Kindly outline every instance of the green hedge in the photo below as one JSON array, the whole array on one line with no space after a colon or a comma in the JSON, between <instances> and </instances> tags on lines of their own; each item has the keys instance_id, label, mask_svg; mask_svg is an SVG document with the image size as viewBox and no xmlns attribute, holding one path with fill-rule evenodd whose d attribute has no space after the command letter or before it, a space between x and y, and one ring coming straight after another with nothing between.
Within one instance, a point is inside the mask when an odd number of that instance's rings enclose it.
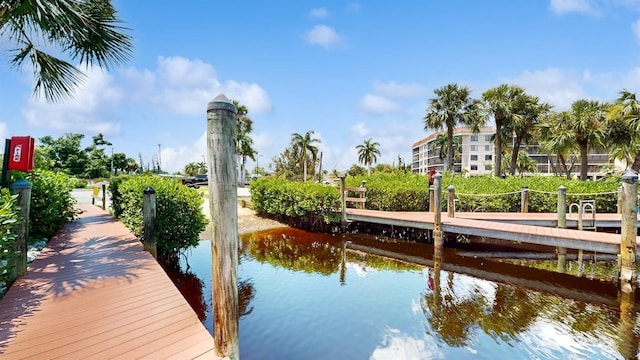
<instances>
[{"instance_id":1,"label":"green hedge","mask_svg":"<svg viewBox=\"0 0 640 360\"><path fill-rule=\"evenodd\" d=\"M16 225L19 219L16 210L16 201L17 195L11 196L7 188L0 191L0 299L4 291L3 291L9 272L8 262L14 254L13 251L13 246L15 239L15 235L11 231L12 227Z\"/></svg>"},{"instance_id":2,"label":"green hedge","mask_svg":"<svg viewBox=\"0 0 640 360\"><path fill-rule=\"evenodd\" d=\"M252 206L259 213L279 217L299 218L318 217L326 224L334 223L340 221L340 197L339 192L335 187L309 182L295 182L280 178L269 179L261 178L252 182L250 189Z\"/></svg>"},{"instance_id":3,"label":"green hedge","mask_svg":"<svg viewBox=\"0 0 640 360\"><path fill-rule=\"evenodd\" d=\"M442 179L442 200L445 205L448 194L447 187L454 185L457 200L456 207L457 211L476 212L520 212L521 190L525 185L529 190L529 212L555 212L557 208L557 192L560 185L565 186L567 190L567 204L574 203L581 199L596 199L597 212L612 213L617 212L617 190L620 185L620 178L614 176L598 181L569 180L563 177L545 176L517 177L498 178L490 176L464 177L444 173ZM415 175L398 171L390 173L377 173L364 177L347 177L347 186L359 186L364 179L366 182L366 209L393 211L424 211L428 209L429 185L427 176Z\"/></svg>"},{"instance_id":4,"label":"green hedge","mask_svg":"<svg viewBox=\"0 0 640 360\"><path fill-rule=\"evenodd\" d=\"M30 240L39 240L43 238L50 238L67 223L75 217L75 209L76 199L72 196L73 184L68 175L61 172L55 172L47 170L37 170L30 174L22 173L16 173L16 178L24 178L32 184L30 209L29 236Z\"/></svg>"},{"instance_id":5,"label":"green hedge","mask_svg":"<svg viewBox=\"0 0 640 360\"><path fill-rule=\"evenodd\" d=\"M119 219L138 237L142 237L143 225L143 191L150 186L156 191L156 241L159 255L180 252L198 244L200 234L205 228L207 221L202 211L202 194L196 190L185 186L173 179L147 175L114 178L110 186L112 206Z\"/></svg>"}]
</instances>

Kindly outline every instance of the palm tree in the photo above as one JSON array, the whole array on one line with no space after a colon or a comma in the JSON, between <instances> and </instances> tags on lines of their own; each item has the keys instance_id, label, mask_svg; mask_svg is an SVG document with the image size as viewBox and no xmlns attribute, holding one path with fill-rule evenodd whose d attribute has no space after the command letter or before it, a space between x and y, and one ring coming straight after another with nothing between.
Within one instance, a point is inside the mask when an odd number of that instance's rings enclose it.
<instances>
[{"instance_id":1,"label":"palm tree","mask_svg":"<svg viewBox=\"0 0 640 360\"><path fill-rule=\"evenodd\" d=\"M575 135L575 140L580 150L580 157L581 161L580 176L580 180L587 180L588 168L588 153L590 148L594 148L603 147L605 129L603 124L606 116L606 105L597 101L591 101L582 99L575 101L572 105L569 120L569 128Z\"/></svg>"},{"instance_id":2,"label":"palm tree","mask_svg":"<svg viewBox=\"0 0 640 360\"><path fill-rule=\"evenodd\" d=\"M424 118L425 130L441 130L446 128L447 132L447 158L444 166L446 170L453 168L453 131L458 124L464 124L470 126L474 132L479 131L479 127L485 122L480 112L479 102L470 97L471 90L467 87L459 87L456 83L452 83L433 91L436 97L429 99L429 107Z\"/></svg>"},{"instance_id":3,"label":"palm tree","mask_svg":"<svg viewBox=\"0 0 640 360\"><path fill-rule=\"evenodd\" d=\"M440 134L431 142L430 147L430 151L438 151L438 158L443 161L446 158L448 149L447 145L448 143L446 134ZM453 149L453 157L454 163L461 160L462 152L462 136L454 136L452 145Z\"/></svg>"},{"instance_id":4,"label":"palm tree","mask_svg":"<svg viewBox=\"0 0 640 360\"><path fill-rule=\"evenodd\" d=\"M534 142L534 130L541 120L547 116L551 110L551 105L544 103L539 103L537 97L525 95L521 97L517 112L521 116L514 116L512 127L512 131L514 136L513 141L513 149L509 166L510 175L514 175L519 166L517 165L520 160L520 148L522 144L529 144Z\"/></svg>"},{"instance_id":5,"label":"palm tree","mask_svg":"<svg viewBox=\"0 0 640 360\"><path fill-rule=\"evenodd\" d=\"M502 172L501 166L502 162L503 144L503 140L512 136L514 118L518 116L518 106L523 100L525 93L522 88L505 84L501 84L484 92L482 95L488 115L493 115L495 121L496 133L494 137L495 145L495 153L494 160L496 165L494 171L494 176L501 176Z\"/></svg>"},{"instance_id":6,"label":"palm tree","mask_svg":"<svg viewBox=\"0 0 640 360\"><path fill-rule=\"evenodd\" d=\"M356 148L358 151L358 161L367 167L367 171L369 176L371 173L371 164L377 162L377 156L382 155L377 147L381 145L377 142L372 142L371 138L367 139L369 140L365 140L363 144L356 146Z\"/></svg>"},{"instance_id":7,"label":"palm tree","mask_svg":"<svg viewBox=\"0 0 640 360\"><path fill-rule=\"evenodd\" d=\"M237 110L236 117L237 143L237 151L241 159L240 175L238 179L241 186L244 186L245 182L245 170L247 157L255 161L257 152L253 147L253 140L249 134L253 129L253 121L247 116L248 110L246 106L239 104L239 102L234 100L233 103Z\"/></svg>"},{"instance_id":8,"label":"palm tree","mask_svg":"<svg viewBox=\"0 0 640 360\"><path fill-rule=\"evenodd\" d=\"M625 160L627 164L632 164L631 168L636 171L640 171L640 101L636 98L636 94L622 89L619 97L613 105L609 107L606 122L606 135L607 143L612 149L611 153L617 158Z\"/></svg>"},{"instance_id":9,"label":"palm tree","mask_svg":"<svg viewBox=\"0 0 640 360\"><path fill-rule=\"evenodd\" d=\"M39 46L43 44L65 54L81 65L90 66L95 65L108 69L113 66L123 64L130 58L132 46L131 37L124 32L129 29L116 25L122 21L116 16L116 11L109 0L21 0L21 1L0 1L0 32L3 36L3 40L13 43L13 55L10 61L11 65L20 67L28 60L36 78L34 93L42 91L48 101L58 101L70 97L74 88L84 80L84 73L68 62L43 51Z\"/></svg>"},{"instance_id":10,"label":"palm tree","mask_svg":"<svg viewBox=\"0 0 640 360\"><path fill-rule=\"evenodd\" d=\"M299 154L299 156L303 163L303 181L307 181L307 167L309 155L310 154L312 158L312 162L315 164L317 157L318 148L312 144L316 143L320 143L320 140L312 137L315 132L311 130L306 132L304 136L297 133L292 134L291 140L292 146L295 152Z\"/></svg>"}]
</instances>

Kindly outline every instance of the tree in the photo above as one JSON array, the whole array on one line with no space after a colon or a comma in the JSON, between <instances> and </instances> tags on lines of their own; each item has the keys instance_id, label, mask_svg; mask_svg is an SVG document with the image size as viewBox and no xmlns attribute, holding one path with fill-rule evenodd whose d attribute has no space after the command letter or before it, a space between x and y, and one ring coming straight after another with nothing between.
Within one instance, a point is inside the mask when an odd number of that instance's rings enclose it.
<instances>
[{"instance_id":1,"label":"tree","mask_svg":"<svg viewBox=\"0 0 640 360\"><path fill-rule=\"evenodd\" d=\"M358 153L358 161L363 164L367 167L367 174L370 175L371 173L371 164L377 162L377 156L382 155L377 147L381 145L377 142L372 142L371 138L367 139L369 140L365 140L363 144L356 146Z\"/></svg>"},{"instance_id":2,"label":"tree","mask_svg":"<svg viewBox=\"0 0 640 360\"><path fill-rule=\"evenodd\" d=\"M234 100L233 103L237 110L236 116L237 136L237 151L241 158L241 162L240 175L238 179L239 182L243 187L245 183L246 163L247 157L255 161L257 152L253 147L253 140L249 135L253 129L253 121L247 116L248 110L246 106L239 104L239 102Z\"/></svg>"},{"instance_id":3,"label":"tree","mask_svg":"<svg viewBox=\"0 0 640 360\"><path fill-rule=\"evenodd\" d=\"M588 154L590 148L602 148L604 139L605 132L604 123L606 115L606 105L597 101L591 101L582 99L576 101L572 104L569 119L569 128L575 135L575 139L580 151L581 166L580 171L580 180L587 180L588 170Z\"/></svg>"},{"instance_id":4,"label":"tree","mask_svg":"<svg viewBox=\"0 0 640 360\"><path fill-rule=\"evenodd\" d=\"M487 114L493 116L495 121L496 131L494 138L495 143L494 147L495 152L494 159L495 161L494 176L501 176L502 171L501 166L502 162L503 144L504 140L512 138L513 126L516 117L521 115L518 112L522 103L525 99L526 94L522 88L505 84L501 84L484 92L482 96Z\"/></svg>"},{"instance_id":5,"label":"tree","mask_svg":"<svg viewBox=\"0 0 640 360\"><path fill-rule=\"evenodd\" d=\"M513 141L513 149L509 169L510 175L515 175L516 169L520 172L518 164L520 160L521 154L520 148L522 144L531 144L534 140L533 131L543 118L549 115L551 109L551 105L544 103L539 103L538 97L523 95L518 103L516 113L520 116L514 116L512 125Z\"/></svg>"},{"instance_id":6,"label":"tree","mask_svg":"<svg viewBox=\"0 0 640 360\"><path fill-rule=\"evenodd\" d=\"M105 153L105 146L112 146L111 142L105 140L103 134L100 133L92 138L93 142L92 144L84 150L87 154L88 159L86 169L82 177L89 178L98 178L109 177L111 172L109 160Z\"/></svg>"},{"instance_id":7,"label":"tree","mask_svg":"<svg viewBox=\"0 0 640 360\"><path fill-rule=\"evenodd\" d=\"M111 157L111 162L113 165L113 174L111 175L117 175L122 172L127 172L127 169L129 165L129 161L133 160L135 163L135 160L128 158L127 157L125 153L114 153Z\"/></svg>"},{"instance_id":8,"label":"tree","mask_svg":"<svg viewBox=\"0 0 640 360\"><path fill-rule=\"evenodd\" d=\"M446 134L439 134L430 144L430 151L438 152L438 158L443 161L446 158L448 149L447 145L448 141ZM452 144L453 154L453 159L454 163L460 161L462 156L462 136L454 136Z\"/></svg>"},{"instance_id":9,"label":"tree","mask_svg":"<svg viewBox=\"0 0 640 360\"><path fill-rule=\"evenodd\" d=\"M81 149L81 142L84 137L84 134L74 134L68 133L54 140L51 136L45 136L39 139L41 145L39 148L43 157L42 161L51 165L50 169L56 171L61 171L72 176L84 176L87 165L88 159L86 152Z\"/></svg>"},{"instance_id":10,"label":"tree","mask_svg":"<svg viewBox=\"0 0 640 360\"><path fill-rule=\"evenodd\" d=\"M34 93L43 92L48 101L57 101L70 97L74 88L84 80L84 73L67 61L45 52L40 46L46 44L47 49L64 54L81 65L90 66L95 65L107 69L124 63L130 58L132 46L131 37L126 33L127 29L118 25L121 21L116 15L116 11L109 0L80 0L76 1L66 0L21 0L21 1L0 1L0 36L14 45L10 62L12 66L21 67L27 59L33 69L36 82Z\"/></svg>"},{"instance_id":11,"label":"tree","mask_svg":"<svg viewBox=\"0 0 640 360\"><path fill-rule=\"evenodd\" d=\"M346 175L349 176L353 177L364 176L365 172L366 174L366 169L360 165L354 164L346 171Z\"/></svg>"},{"instance_id":12,"label":"tree","mask_svg":"<svg viewBox=\"0 0 640 360\"><path fill-rule=\"evenodd\" d=\"M575 133L569 129L570 115L568 111L558 113L553 113L546 117L537 127L540 140L539 142L541 150L547 153L550 159L556 158L556 163L550 162L557 174L560 167L568 179L570 178L572 169L574 165L576 156L573 154L577 150L575 138Z\"/></svg>"},{"instance_id":13,"label":"tree","mask_svg":"<svg viewBox=\"0 0 640 360\"><path fill-rule=\"evenodd\" d=\"M298 155L303 164L303 181L307 181L307 170L309 155L311 155L312 163L316 164L318 148L313 144L320 143L320 140L312 137L315 132L311 130L306 132L304 136L297 133L292 134L291 140L292 148Z\"/></svg>"},{"instance_id":14,"label":"tree","mask_svg":"<svg viewBox=\"0 0 640 360\"><path fill-rule=\"evenodd\" d=\"M622 90L618 99L609 107L606 118L606 134L607 144L611 149L611 154L616 158L626 161L627 165L632 164L631 168L636 171L640 171L640 103L635 94L625 90Z\"/></svg>"},{"instance_id":15,"label":"tree","mask_svg":"<svg viewBox=\"0 0 640 360\"><path fill-rule=\"evenodd\" d=\"M447 132L447 156L445 164L445 170L453 169L453 131L458 124L462 124L470 126L474 132L478 132L480 127L484 122L484 118L480 111L480 104L478 100L471 98L471 90L467 87L459 87L457 84L453 83L445 86L434 91L436 97L429 99L429 105L424 120L425 130L441 130L446 128Z\"/></svg>"}]
</instances>

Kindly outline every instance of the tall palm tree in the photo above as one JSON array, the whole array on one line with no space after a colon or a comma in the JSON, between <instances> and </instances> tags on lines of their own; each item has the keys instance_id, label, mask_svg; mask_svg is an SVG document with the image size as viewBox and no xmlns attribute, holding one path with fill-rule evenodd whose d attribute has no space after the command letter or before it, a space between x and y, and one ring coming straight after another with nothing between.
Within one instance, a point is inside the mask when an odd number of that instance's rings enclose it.
<instances>
[{"instance_id":1,"label":"tall palm tree","mask_svg":"<svg viewBox=\"0 0 640 360\"><path fill-rule=\"evenodd\" d=\"M569 122L569 128L575 135L575 139L580 151L581 166L580 177L581 180L587 180L588 168L588 154L590 148L602 148L604 139L605 131L604 123L606 116L606 104L596 101L592 101L581 99L574 102L571 107Z\"/></svg>"},{"instance_id":2,"label":"tall palm tree","mask_svg":"<svg viewBox=\"0 0 640 360\"><path fill-rule=\"evenodd\" d=\"M499 177L502 173L501 164L502 164L503 140L512 136L514 118L518 116L518 106L523 100L525 93L523 89L519 87L506 84L502 84L484 92L482 96L487 114L493 116L495 121L496 133L494 137L495 145L495 151L494 160L496 165L494 169L494 175Z\"/></svg>"},{"instance_id":3,"label":"tall palm tree","mask_svg":"<svg viewBox=\"0 0 640 360\"><path fill-rule=\"evenodd\" d=\"M607 145L612 149L611 153L616 154L616 158L625 160L627 164L632 164L631 168L637 172L640 171L640 100L637 99L636 94L622 89L619 97L614 104L609 107L606 122L606 132Z\"/></svg>"},{"instance_id":4,"label":"tall palm tree","mask_svg":"<svg viewBox=\"0 0 640 360\"><path fill-rule=\"evenodd\" d=\"M546 103L540 103L537 97L525 95L521 97L517 112L520 116L514 116L512 127L513 137L513 150L511 154L511 160L509 166L510 175L515 175L521 155L520 148L522 144L529 144L534 142L534 130L541 120L550 114L551 109L551 105Z\"/></svg>"},{"instance_id":5,"label":"tall palm tree","mask_svg":"<svg viewBox=\"0 0 640 360\"><path fill-rule=\"evenodd\" d=\"M28 59L36 80L35 93L42 91L48 101L58 101L70 97L74 88L84 80L84 73L67 61L45 52L40 46L45 43L47 48L67 55L72 60L86 66L96 65L108 69L113 66L123 64L130 58L132 46L131 37L126 33L127 29L118 25L121 21L116 15L116 11L109 0L22 0L0 2L0 34L4 40L12 43L13 52L10 64L19 68Z\"/></svg>"},{"instance_id":6,"label":"tall palm tree","mask_svg":"<svg viewBox=\"0 0 640 360\"><path fill-rule=\"evenodd\" d=\"M573 165L574 153L577 149L575 134L569 127L571 114L567 110L559 113L553 113L546 117L537 127L538 134L540 139L539 142L541 150L549 154L551 158L555 157L557 164L552 164L558 173L561 167L567 178L570 178Z\"/></svg>"},{"instance_id":7,"label":"tall palm tree","mask_svg":"<svg viewBox=\"0 0 640 360\"><path fill-rule=\"evenodd\" d=\"M447 146L448 142L446 134L440 134L431 142L430 147L430 151L438 151L438 158L442 160L446 159L448 148ZM453 149L453 155L454 163L461 160L462 150L462 136L454 136L452 145Z\"/></svg>"},{"instance_id":8,"label":"tall palm tree","mask_svg":"<svg viewBox=\"0 0 640 360\"><path fill-rule=\"evenodd\" d=\"M471 97L471 91L467 86L459 87L455 82L438 89L434 90L435 97L430 99L424 120L425 130L441 130L446 128L447 134L447 156L445 164L445 170L453 169L453 131L458 124L464 124L470 126L476 133L485 121L480 111L480 102Z\"/></svg>"},{"instance_id":9,"label":"tall palm tree","mask_svg":"<svg viewBox=\"0 0 640 360\"><path fill-rule=\"evenodd\" d=\"M377 142L372 142L371 138L367 139L369 140L365 140L363 144L355 146L358 152L358 161L367 167L367 171L369 176L371 173L371 164L377 162L377 156L381 155L380 151L377 147L381 145Z\"/></svg>"},{"instance_id":10,"label":"tall palm tree","mask_svg":"<svg viewBox=\"0 0 640 360\"><path fill-rule=\"evenodd\" d=\"M240 185L244 187L245 181L246 163L247 157L255 161L257 152L253 147L253 140L249 135L253 129L253 121L247 116L248 110L246 106L239 104L239 102L234 100L233 103L237 110L236 117L237 143L237 151L240 157L241 162L240 171L240 175L238 179Z\"/></svg>"},{"instance_id":11,"label":"tall palm tree","mask_svg":"<svg viewBox=\"0 0 640 360\"><path fill-rule=\"evenodd\" d=\"M312 137L315 132L311 130L306 132L304 136L300 134L296 133L292 134L291 141L294 151L298 153L303 163L303 181L307 181L307 167L309 155L311 155L312 161L315 164L317 157L318 148L314 144L322 142L318 139Z\"/></svg>"}]
</instances>

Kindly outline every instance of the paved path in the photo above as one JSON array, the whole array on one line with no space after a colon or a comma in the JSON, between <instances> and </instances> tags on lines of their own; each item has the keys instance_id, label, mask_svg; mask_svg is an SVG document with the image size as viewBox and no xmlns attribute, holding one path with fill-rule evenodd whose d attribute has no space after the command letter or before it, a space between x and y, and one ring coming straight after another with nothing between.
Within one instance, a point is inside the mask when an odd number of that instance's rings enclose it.
<instances>
[{"instance_id":1,"label":"paved path","mask_svg":"<svg viewBox=\"0 0 640 360\"><path fill-rule=\"evenodd\" d=\"M77 207L84 212L76 220L69 223L48 245L36 260L29 265L27 276L20 278L0 301L0 359L213 359L213 341L211 336L163 270L122 223L96 206L82 204Z\"/></svg>"}]
</instances>

